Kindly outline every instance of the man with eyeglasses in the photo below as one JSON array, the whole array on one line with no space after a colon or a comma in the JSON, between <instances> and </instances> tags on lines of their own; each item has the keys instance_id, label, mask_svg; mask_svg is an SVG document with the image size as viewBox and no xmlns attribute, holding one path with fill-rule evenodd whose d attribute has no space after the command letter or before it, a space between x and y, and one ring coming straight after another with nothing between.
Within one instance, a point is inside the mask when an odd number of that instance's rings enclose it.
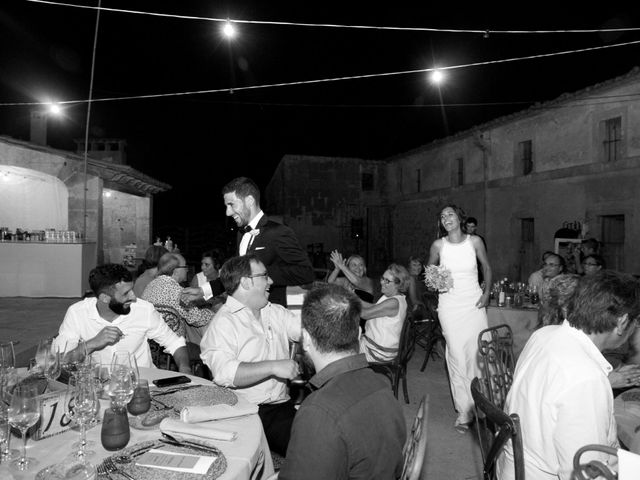
<instances>
[{"instance_id":1,"label":"man with eyeglasses","mask_svg":"<svg viewBox=\"0 0 640 480\"><path fill-rule=\"evenodd\" d=\"M265 266L253 253L228 259L220 269L220 278L228 295L226 302L218 311L209 326L201 342L201 358L211 370L215 383L221 386L242 390L248 400L259 406L259 413L270 448L284 457L289 441L291 427L296 410L288 392L287 381L299 375L299 365L289 357L289 341L299 342L301 337L301 318L280 305L269 302L269 289L273 282L269 276Z\"/></svg>"},{"instance_id":2,"label":"man with eyeglasses","mask_svg":"<svg viewBox=\"0 0 640 480\"><path fill-rule=\"evenodd\" d=\"M543 298L545 292L548 288L549 282L550 280L563 272L565 267L565 260L559 255L550 251L546 251L543 255L543 261L542 268L538 271L533 273L529 278L528 283L530 287L535 289L539 296L539 298Z\"/></svg>"}]
</instances>

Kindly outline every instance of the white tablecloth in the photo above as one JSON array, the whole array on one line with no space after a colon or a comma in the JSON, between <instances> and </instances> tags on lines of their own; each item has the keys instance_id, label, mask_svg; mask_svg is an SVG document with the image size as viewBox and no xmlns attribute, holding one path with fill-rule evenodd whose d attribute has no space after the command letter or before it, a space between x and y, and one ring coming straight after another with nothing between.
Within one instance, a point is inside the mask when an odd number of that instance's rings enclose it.
<instances>
[{"instance_id":1,"label":"white tablecloth","mask_svg":"<svg viewBox=\"0 0 640 480\"><path fill-rule=\"evenodd\" d=\"M225 456L227 461L227 470L218 480L249 480L265 479L274 473L273 465L267 441L259 418L257 414L239 418L217 421L224 430L233 430L239 434L234 442L213 441ZM79 440L79 433L76 429L61 434L35 441L29 439L27 446L28 456L37 458L40 462L38 466L24 473L9 469L6 463L0 465L0 480L20 480L33 479L39 470L49 465L57 463L72 452L71 444ZM89 459L95 465L113 453L103 449L100 440L101 423L96 426L87 431L87 440L95 442L93 449L97 454ZM147 440L160 439L160 430L139 430L131 428L130 445ZM140 368L140 378L151 380L178 375L179 373L160 369ZM22 446L20 438L14 436L11 441L11 448L20 450ZM191 376L192 383L211 385L212 383L199 377ZM102 405L101 416L108 405L107 400ZM162 479L162 471L158 470L157 478ZM240 401L248 401L236 392Z\"/></svg>"}]
</instances>

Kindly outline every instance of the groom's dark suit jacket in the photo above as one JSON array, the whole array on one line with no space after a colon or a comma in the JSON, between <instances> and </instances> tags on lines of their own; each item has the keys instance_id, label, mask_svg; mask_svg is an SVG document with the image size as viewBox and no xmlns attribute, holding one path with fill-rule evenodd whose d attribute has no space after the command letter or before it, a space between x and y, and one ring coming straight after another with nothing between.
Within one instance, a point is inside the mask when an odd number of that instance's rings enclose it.
<instances>
[{"instance_id":1,"label":"groom's dark suit jacket","mask_svg":"<svg viewBox=\"0 0 640 480\"><path fill-rule=\"evenodd\" d=\"M300 245L292 229L285 225L269 219L264 214L256 227L259 231L250 244L247 253L254 253L266 267L269 275L273 282L270 288L269 302L286 306L286 286L294 286L312 283L315 279L312 265L307 255ZM239 231L237 241L239 246L243 233Z\"/></svg>"}]
</instances>

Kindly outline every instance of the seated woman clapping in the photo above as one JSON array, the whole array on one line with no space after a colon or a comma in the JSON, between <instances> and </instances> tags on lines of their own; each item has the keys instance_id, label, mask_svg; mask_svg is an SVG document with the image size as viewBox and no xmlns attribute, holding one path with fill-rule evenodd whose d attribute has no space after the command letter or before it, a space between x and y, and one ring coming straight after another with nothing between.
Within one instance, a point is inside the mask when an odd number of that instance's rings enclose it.
<instances>
[{"instance_id":1,"label":"seated woman clapping","mask_svg":"<svg viewBox=\"0 0 640 480\"><path fill-rule=\"evenodd\" d=\"M380 278L382 295L376 304L364 302L361 317L367 320L365 326L365 332L360 341L360 349L369 362L386 362L392 360L397 356L403 323L406 315L407 303L405 295L409 284L409 273L405 267L397 264L391 264Z\"/></svg>"},{"instance_id":2,"label":"seated woman clapping","mask_svg":"<svg viewBox=\"0 0 640 480\"><path fill-rule=\"evenodd\" d=\"M352 291L363 301L371 303L374 299L374 287L373 280L366 276L366 268L364 260L360 255L351 255L345 262L341 253L334 249L329 256L334 265L334 269L327 279L328 283L334 283L339 284ZM345 276L339 277L340 271Z\"/></svg>"}]
</instances>

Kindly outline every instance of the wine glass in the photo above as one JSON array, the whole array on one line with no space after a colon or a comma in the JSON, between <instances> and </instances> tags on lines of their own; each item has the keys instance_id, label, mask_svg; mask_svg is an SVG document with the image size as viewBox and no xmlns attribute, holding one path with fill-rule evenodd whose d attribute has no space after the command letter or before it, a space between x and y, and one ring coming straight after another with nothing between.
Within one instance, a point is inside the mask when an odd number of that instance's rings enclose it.
<instances>
[{"instance_id":1,"label":"wine glass","mask_svg":"<svg viewBox=\"0 0 640 480\"><path fill-rule=\"evenodd\" d=\"M11 466L21 471L28 470L31 466L39 464L37 460L26 456L27 430L31 427L36 424L40 417L39 406L37 399L37 385L32 383L16 385L12 395L8 410L8 420L11 426L18 429L21 433L23 441L23 447L21 456L12 462Z\"/></svg>"},{"instance_id":2,"label":"wine glass","mask_svg":"<svg viewBox=\"0 0 640 480\"><path fill-rule=\"evenodd\" d=\"M53 336L45 339L41 339L38 344L35 357L36 363L41 371L42 370L44 377L50 380L56 380L59 376L61 372L60 355L59 347L55 342Z\"/></svg>"},{"instance_id":3,"label":"wine glass","mask_svg":"<svg viewBox=\"0 0 640 480\"><path fill-rule=\"evenodd\" d=\"M111 366L112 372L118 368L125 368L129 370L133 378L132 379L134 385L136 385L138 381L139 377L139 372L136 359L134 355L131 354L127 351L119 350L113 353Z\"/></svg>"},{"instance_id":4,"label":"wine glass","mask_svg":"<svg viewBox=\"0 0 640 480\"><path fill-rule=\"evenodd\" d=\"M86 426L97 414L97 405L99 405L99 401L96 394L95 384L92 376L83 373L76 375L72 375L69 379L65 398L66 416L71 419L80 427L80 441L77 445L78 450L74 457L81 459L95 454L95 451L87 450L86 431Z\"/></svg>"},{"instance_id":5,"label":"wine glass","mask_svg":"<svg viewBox=\"0 0 640 480\"><path fill-rule=\"evenodd\" d=\"M72 374L90 363L90 358L87 354L86 342L81 337L77 343L71 341L67 341L62 357L62 370L66 371L68 374Z\"/></svg>"},{"instance_id":6,"label":"wine glass","mask_svg":"<svg viewBox=\"0 0 640 480\"><path fill-rule=\"evenodd\" d=\"M134 387L136 384L133 379L133 375L130 368L117 364L112 364L111 373L108 385L105 390L110 397L112 402L112 405L117 408L125 408L130 401L134 393Z\"/></svg>"}]
</instances>

